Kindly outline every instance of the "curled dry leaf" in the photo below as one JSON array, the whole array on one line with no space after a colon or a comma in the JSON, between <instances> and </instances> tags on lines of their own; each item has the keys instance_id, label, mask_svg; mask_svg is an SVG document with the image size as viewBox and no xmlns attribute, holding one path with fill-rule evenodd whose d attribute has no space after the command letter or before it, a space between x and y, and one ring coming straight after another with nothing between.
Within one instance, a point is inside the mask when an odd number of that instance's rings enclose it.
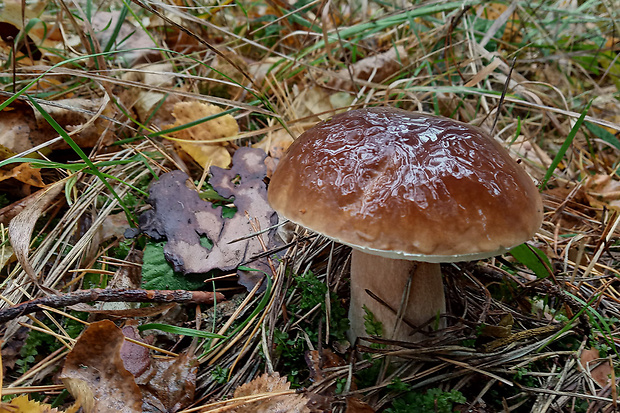
<instances>
[{"instance_id":1,"label":"curled dry leaf","mask_svg":"<svg viewBox=\"0 0 620 413\"><path fill-rule=\"evenodd\" d=\"M234 197L234 201L237 211L231 219L222 218L222 207L214 207L200 198L196 191L186 186L187 176L183 171L175 171L162 175L159 180L151 185L149 203L154 207L140 216L140 230L155 240L168 239L163 251L166 258L173 266L175 271L186 274L195 273L206 273L214 269L229 271L252 260L254 256L263 252L263 248L257 236L239 240L255 232L250 219L258 229L265 229L277 224L277 216L268 204L265 185L263 181L266 171L264 162L265 154L261 149L239 148L233 157L233 167L229 170L215 167L211 168L212 177L209 182L220 195L226 198ZM274 229L260 235L268 249L278 245ZM247 288L251 289L263 276L248 275L239 281ZM201 235L208 237L214 245L210 250L200 244ZM268 268L266 260L258 260L251 265L264 271Z\"/></svg>"},{"instance_id":2,"label":"curled dry leaf","mask_svg":"<svg viewBox=\"0 0 620 413\"><path fill-rule=\"evenodd\" d=\"M319 358L319 350L310 350L305 353L304 357L310 371L310 377L313 382L317 382L323 380L326 375L324 369L343 366L347 364L345 360L334 352L327 348L323 348Z\"/></svg>"},{"instance_id":3,"label":"curled dry leaf","mask_svg":"<svg viewBox=\"0 0 620 413\"><path fill-rule=\"evenodd\" d=\"M34 168L28 163L23 163L16 166L10 167L6 166L0 170L0 181L3 181L7 179L13 178L25 184L37 187L44 187L45 185L42 179L39 169Z\"/></svg>"},{"instance_id":4,"label":"curled dry leaf","mask_svg":"<svg viewBox=\"0 0 620 413\"><path fill-rule=\"evenodd\" d=\"M238 134L239 129L236 120L228 114L177 132L173 136L184 141L177 141L178 145L198 163L203 167L214 166L225 168L230 165L231 159L229 152L225 147L228 142L219 142L209 143L209 141L226 138ZM168 127L178 127L197 120L203 118L221 113L222 109L214 105L200 102L180 102L175 104L173 114L177 121ZM202 141L194 144L186 141Z\"/></svg>"},{"instance_id":5,"label":"curled dry leaf","mask_svg":"<svg viewBox=\"0 0 620 413\"><path fill-rule=\"evenodd\" d=\"M237 413L308 413L311 411L306 405L309 400L302 394L286 394L268 398L245 404L230 411ZM237 388L234 393L235 398L254 395L258 396L273 393L283 392L290 389L290 384L285 377L280 377L277 372L271 375L266 373L243 385Z\"/></svg>"},{"instance_id":6,"label":"curled dry leaf","mask_svg":"<svg viewBox=\"0 0 620 413\"><path fill-rule=\"evenodd\" d=\"M67 357L60 377L69 391L86 413L93 412L121 412L125 413L142 412L142 394L132 375L125 367L119 351L124 343L124 336L120 329L112 322L108 320L103 320L92 324L84 331Z\"/></svg>"},{"instance_id":7,"label":"curled dry leaf","mask_svg":"<svg viewBox=\"0 0 620 413\"><path fill-rule=\"evenodd\" d=\"M54 183L45 188L38 197L32 198L30 203L17 215L9 222L9 239L17 258L22 267L32 280L37 280L37 276L28 258L32 233L35 225L38 219L43 212L63 190L66 179Z\"/></svg>"},{"instance_id":8,"label":"curled dry leaf","mask_svg":"<svg viewBox=\"0 0 620 413\"><path fill-rule=\"evenodd\" d=\"M364 58L350 65L349 68L339 70L336 77L332 78L328 84L329 86L337 89L354 90L354 85L360 81L365 82L380 83L399 72L404 67L409 64L409 58L404 46L398 46L389 49L388 51Z\"/></svg>"}]
</instances>

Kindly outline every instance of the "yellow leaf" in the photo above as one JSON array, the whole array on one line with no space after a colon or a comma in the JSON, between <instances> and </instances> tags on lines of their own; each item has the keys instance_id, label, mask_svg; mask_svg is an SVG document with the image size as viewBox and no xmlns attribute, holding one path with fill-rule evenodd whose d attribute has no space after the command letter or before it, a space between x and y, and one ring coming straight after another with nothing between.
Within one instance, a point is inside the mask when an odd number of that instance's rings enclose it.
<instances>
[{"instance_id":1,"label":"yellow leaf","mask_svg":"<svg viewBox=\"0 0 620 413\"><path fill-rule=\"evenodd\" d=\"M184 141L176 141L179 146L203 167L216 166L227 168L231 161L231 156L225 147L228 143L220 140L237 135L239 130L236 120L232 116L227 114L200 124L175 133L173 137ZM214 105L200 102L179 102L174 107L173 115L176 119L176 123L167 127L177 127L203 118L221 113L222 109ZM200 143L191 143L191 141L200 141ZM208 143L214 140L218 142Z\"/></svg>"},{"instance_id":2,"label":"yellow leaf","mask_svg":"<svg viewBox=\"0 0 620 413\"><path fill-rule=\"evenodd\" d=\"M62 412L46 404L42 404L35 401L29 400L27 396L23 395L13 399L8 403L3 403L0 407L0 413L53 413Z\"/></svg>"}]
</instances>

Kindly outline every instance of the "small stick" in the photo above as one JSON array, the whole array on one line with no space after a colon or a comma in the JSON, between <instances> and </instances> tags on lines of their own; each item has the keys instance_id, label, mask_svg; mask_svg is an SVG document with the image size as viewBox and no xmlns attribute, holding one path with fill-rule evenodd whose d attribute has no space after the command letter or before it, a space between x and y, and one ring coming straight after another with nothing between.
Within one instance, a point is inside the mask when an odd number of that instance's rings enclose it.
<instances>
[{"instance_id":1,"label":"small stick","mask_svg":"<svg viewBox=\"0 0 620 413\"><path fill-rule=\"evenodd\" d=\"M198 291L172 290L106 289L92 289L90 290L82 290L60 295L53 295L44 297L21 303L10 308L0 311L0 323L8 321L23 315L32 313L44 310L38 306L43 305L55 308L59 308L76 304L96 301L101 302L142 302L165 303L171 302L182 303L214 304L214 298L221 302L225 299L223 294L210 292Z\"/></svg>"}]
</instances>

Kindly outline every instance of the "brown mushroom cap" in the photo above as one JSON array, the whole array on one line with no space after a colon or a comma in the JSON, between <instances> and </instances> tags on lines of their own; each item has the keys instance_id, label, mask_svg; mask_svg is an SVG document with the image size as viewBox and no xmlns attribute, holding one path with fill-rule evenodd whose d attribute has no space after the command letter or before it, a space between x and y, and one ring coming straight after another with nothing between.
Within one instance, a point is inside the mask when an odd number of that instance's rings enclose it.
<instances>
[{"instance_id":1,"label":"brown mushroom cap","mask_svg":"<svg viewBox=\"0 0 620 413\"><path fill-rule=\"evenodd\" d=\"M431 262L463 261L497 255L525 241L535 234L542 222L542 203L537 188L524 170L513 160L502 146L479 128L449 119L391 108L370 108L349 111L319 124L302 134L291 146L272 176L268 196L270 204L280 214L296 223L368 253L394 258Z\"/></svg>"}]
</instances>

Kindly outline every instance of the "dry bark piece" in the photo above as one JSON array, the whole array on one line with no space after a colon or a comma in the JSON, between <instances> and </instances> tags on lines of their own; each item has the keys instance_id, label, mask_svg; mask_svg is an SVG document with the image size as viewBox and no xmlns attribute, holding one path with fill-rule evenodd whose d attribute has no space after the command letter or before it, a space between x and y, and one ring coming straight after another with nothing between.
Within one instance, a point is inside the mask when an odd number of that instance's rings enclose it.
<instances>
[{"instance_id":1,"label":"dry bark piece","mask_svg":"<svg viewBox=\"0 0 620 413\"><path fill-rule=\"evenodd\" d=\"M245 404L235 409L229 411L236 413L309 413L311 410L306 406L308 399L303 394L286 394ZM286 391L290 389L290 384L285 377L280 377L277 372L271 375L266 373L243 385L237 388L234 393L235 398L254 395L262 395L266 393L274 393Z\"/></svg>"},{"instance_id":2,"label":"dry bark piece","mask_svg":"<svg viewBox=\"0 0 620 413\"><path fill-rule=\"evenodd\" d=\"M277 216L266 201L266 188L263 181L266 170L264 160L266 155L261 149L239 148L233 158L233 167L229 170L216 167L211 168L212 177L209 182L220 195L226 198L234 197L234 203L238 210L234 217L227 219L222 217L222 207L213 208L211 204L201 199L196 191L188 188L185 183L188 178L183 171L174 171L163 175L151 186L149 202L154 208L140 216L140 230L155 240L168 239L163 251L166 258L173 266L175 271L186 274L195 273L206 273L214 269L225 271L233 270L251 260L255 256L264 251L257 237L232 242L256 232L250 222L251 218L257 228L265 229L276 224ZM274 229L260 235L269 249L277 244ZM239 281L247 288L253 287L262 277L253 274ZM200 244L201 235L208 237L213 244L211 251ZM266 272L268 268L265 260L258 260L251 265Z\"/></svg>"},{"instance_id":3,"label":"dry bark piece","mask_svg":"<svg viewBox=\"0 0 620 413\"><path fill-rule=\"evenodd\" d=\"M92 324L84 331L67 357L60 377L69 391L86 413L93 412L113 411L127 413L142 412L142 394L131 373L125 368L120 355L120 349L124 342L124 337L120 329L107 319Z\"/></svg>"}]
</instances>

